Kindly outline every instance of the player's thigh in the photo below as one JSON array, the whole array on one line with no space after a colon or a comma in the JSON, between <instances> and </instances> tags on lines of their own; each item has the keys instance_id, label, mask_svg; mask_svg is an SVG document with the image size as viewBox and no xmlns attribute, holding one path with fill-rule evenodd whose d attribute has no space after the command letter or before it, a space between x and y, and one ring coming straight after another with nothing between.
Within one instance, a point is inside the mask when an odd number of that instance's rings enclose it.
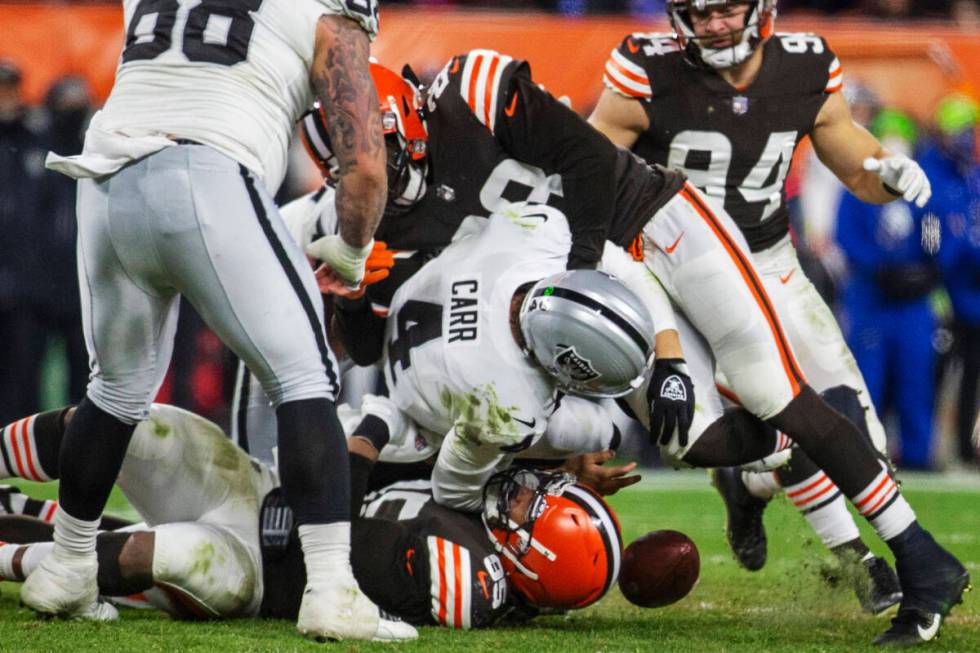
<instances>
[{"instance_id":1,"label":"player's thigh","mask_svg":"<svg viewBox=\"0 0 980 653\"><path fill-rule=\"evenodd\" d=\"M838 385L846 385L860 391L864 389L863 380L835 317L801 267L792 244L788 237L784 241L753 256L766 290L773 304L799 363L810 384L819 392Z\"/></svg>"},{"instance_id":2,"label":"player's thigh","mask_svg":"<svg viewBox=\"0 0 980 653\"><path fill-rule=\"evenodd\" d=\"M147 224L153 217L145 201L141 182L145 176L146 162L140 162L106 180L98 181L86 179L78 181L78 263L83 330L92 365L92 374L87 393L96 405L124 421L135 422L144 417L149 404L167 369L172 351L178 306L176 294L159 273Z\"/></svg>"},{"instance_id":3,"label":"player's thigh","mask_svg":"<svg viewBox=\"0 0 980 653\"><path fill-rule=\"evenodd\" d=\"M120 472L118 483L132 505L149 524L156 524L179 521L211 521L230 528L246 541L257 540L257 515L263 496L273 485L271 473L267 467L254 461L230 440L217 425L197 415L173 406L153 404L148 418L137 425Z\"/></svg>"},{"instance_id":4,"label":"player's thigh","mask_svg":"<svg viewBox=\"0 0 980 653\"><path fill-rule=\"evenodd\" d=\"M167 523L154 527L153 582L167 597L168 605L159 606L178 617L197 617L222 618L254 616L261 603L263 587L260 563L245 544L234 534L219 526L190 522Z\"/></svg>"},{"instance_id":5,"label":"player's thigh","mask_svg":"<svg viewBox=\"0 0 980 653\"><path fill-rule=\"evenodd\" d=\"M258 378L275 406L285 401L331 396L337 389L336 364L327 346L323 322L323 304L310 264L288 232L272 200L257 179L239 165L206 147L187 147L194 152L189 162L191 195L195 209L196 229L178 234L161 249L164 260L173 263L175 283L211 327Z\"/></svg>"},{"instance_id":6,"label":"player's thigh","mask_svg":"<svg viewBox=\"0 0 980 653\"><path fill-rule=\"evenodd\" d=\"M705 338L721 370L747 409L765 420L779 413L799 391L803 378L777 316L747 253L747 248L734 223L726 214L712 211L697 198L682 192L656 214L644 231L648 246L646 262L690 322Z\"/></svg>"}]
</instances>

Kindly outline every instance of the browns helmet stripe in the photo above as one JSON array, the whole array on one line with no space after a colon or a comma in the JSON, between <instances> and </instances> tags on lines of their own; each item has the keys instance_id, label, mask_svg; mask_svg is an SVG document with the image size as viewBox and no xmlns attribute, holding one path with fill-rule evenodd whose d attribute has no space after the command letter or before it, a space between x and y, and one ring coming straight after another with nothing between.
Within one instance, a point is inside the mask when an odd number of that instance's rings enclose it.
<instances>
[{"instance_id":1,"label":"browns helmet stripe","mask_svg":"<svg viewBox=\"0 0 980 653\"><path fill-rule=\"evenodd\" d=\"M604 501L596 494L584 486L578 485L572 485L565 489L562 495L572 501L585 511L600 527L607 558L611 563L607 566L609 570L601 593L604 594L618 578L622 552L622 539L620 527L617 519Z\"/></svg>"}]
</instances>

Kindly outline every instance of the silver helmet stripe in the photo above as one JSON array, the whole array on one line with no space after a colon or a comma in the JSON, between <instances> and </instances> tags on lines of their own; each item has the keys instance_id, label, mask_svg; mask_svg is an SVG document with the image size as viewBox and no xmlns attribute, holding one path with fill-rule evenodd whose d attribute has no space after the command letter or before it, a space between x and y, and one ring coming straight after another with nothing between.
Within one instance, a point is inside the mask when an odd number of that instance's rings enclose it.
<instances>
[{"instance_id":1,"label":"silver helmet stripe","mask_svg":"<svg viewBox=\"0 0 980 653\"><path fill-rule=\"evenodd\" d=\"M566 288L546 286L534 292L533 297L549 296L562 298L579 303L597 312L617 325L630 337L640 350L646 354L649 348L649 340L645 337L631 324L620 315L597 301L585 295Z\"/></svg>"}]
</instances>

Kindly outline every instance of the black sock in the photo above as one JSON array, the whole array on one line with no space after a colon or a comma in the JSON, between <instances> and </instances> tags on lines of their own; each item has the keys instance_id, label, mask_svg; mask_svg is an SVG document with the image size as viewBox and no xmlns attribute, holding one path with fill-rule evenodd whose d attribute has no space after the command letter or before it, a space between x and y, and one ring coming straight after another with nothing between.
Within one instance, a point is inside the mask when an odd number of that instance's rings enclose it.
<instances>
[{"instance_id":1,"label":"black sock","mask_svg":"<svg viewBox=\"0 0 980 653\"><path fill-rule=\"evenodd\" d=\"M804 386L799 395L780 413L768 421L794 440L797 444L818 467L823 470L847 497L857 497L882 471L878 456L868 440L863 436L857 427L834 410L810 386Z\"/></svg>"},{"instance_id":2,"label":"black sock","mask_svg":"<svg viewBox=\"0 0 980 653\"><path fill-rule=\"evenodd\" d=\"M122 465L135 425L126 424L100 409L86 397L80 403L64 434L59 455L59 467L62 472L59 490L59 501L62 509L76 519L94 521L99 519Z\"/></svg>"},{"instance_id":3,"label":"black sock","mask_svg":"<svg viewBox=\"0 0 980 653\"><path fill-rule=\"evenodd\" d=\"M684 462L697 467L725 467L742 465L759 460L773 453L776 447L777 432L773 428L742 408L734 408L726 411L723 416L713 422L684 456Z\"/></svg>"},{"instance_id":4,"label":"black sock","mask_svg":"<svg viewBox=\"0 0 980 653\"><path fill-rule=\"evenodd\" d=\"M287 502L292 510L297 525L350 521L350 473L346 440L333 403L326 398L302 400L284 403L277 410L280 477Z\"/></svg>"}]
</instances>

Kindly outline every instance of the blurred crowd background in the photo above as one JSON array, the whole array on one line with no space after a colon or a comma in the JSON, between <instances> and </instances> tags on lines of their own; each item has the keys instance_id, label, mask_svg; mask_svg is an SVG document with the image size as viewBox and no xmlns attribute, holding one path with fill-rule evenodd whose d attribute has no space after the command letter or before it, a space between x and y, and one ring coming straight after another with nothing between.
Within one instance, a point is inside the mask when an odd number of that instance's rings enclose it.
<instances>
[{"instance_id":1,"label":"blurred crowd background","mask_svg":"<svg viewBox=\"0 0 980 653\"><path fill-rule=\"evenodd\" d=\"M788 184L796 241L809 276L835 311L888 430L895 459L906 469L979 468L980 450L971 436L980 403L980 178L977 138L978 108L974 86L956 73L962 63L930 46L926 49L947 78L943 92L912 111L875 90L901 72L876 69L864 76L849 76L844 89L855 118L891 148L916 158L932 180L933 197L923 210L900 200L885 206L866 205L847 193L804 144L796 155ZM45 152L79 153L86 124L99 103L84 61L70 61L35 102L27 97L30 57L8 55L0 42L0 423L82 398L89 366L82 334L75 254L74 181L44 169ZM226 425L236 362L188 305L182 308L173 365L158 399L184 406ZM780 0L780 17L847 16L872 23L915 29L918 20L980 39L980 0ZM436 12L534 11L576 16L612 14L663 21L663 0L404 0L382 1L382 38L386 5L423 5ZM298 148L279 199L285 201L318 183L317 173ZM107 2L41 2L46 8ZM833 29L819 30L835 46ZM640 22L633 29L650 29ZM574 107L587 114L589 106Z\"/></svg>"}]
</instances>

